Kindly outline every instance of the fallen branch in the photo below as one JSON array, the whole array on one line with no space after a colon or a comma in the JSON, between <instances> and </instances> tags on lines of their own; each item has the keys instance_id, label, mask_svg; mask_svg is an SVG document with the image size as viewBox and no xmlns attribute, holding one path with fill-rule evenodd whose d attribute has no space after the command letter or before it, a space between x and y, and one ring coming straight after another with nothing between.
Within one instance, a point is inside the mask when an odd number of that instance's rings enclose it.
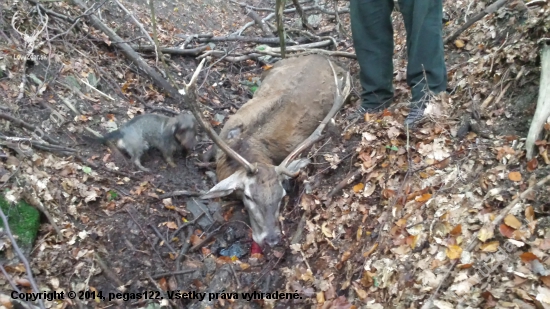
<instances>
[{"instance_id":1,"label":"fallen branch","mask_svg":"<svg viewBox=\"0 0 550 309\"><path fill-rule=\"evenodd\" d=\"M136 211L134 207L132 206L127 206L125 209L127 213L128 213L132 220L139 229L146 240L157 255L160 261L164 266L164 267L168 268L168 266L162 257L160 253L154 245L149 238L147 233L144 231L142 227L135 218L131 211L129 210L131 209L134 211Z\"/></svg>"},{"instance_id":2,"label":"fallen branch","mask_svg":"<svg viewBox=\"0 0 550 309\"><path fill-rule=\"evenodd\" d=\"M292 0L293 3L295 7L297 14L300 16L302 24L306 29L312 30L312 26L308 23L307 18L307 16L303 10L298 0Z\"/></svg>"},{"instance_id":3,"label":"fallen branch","mask_svg":"<svg viewBox=\"0 0 550 309\"><path fill-rule=\"evenodd\" d=\"M242 36L220 36L222 37L200 38L196 41L200 43L215 42L230 42L235 41L252 43L265 44L280 44L279 38L250 37ZM304 42L307 40L304 38L297 38L295 41L289 40L288 43L295 44L299 44Z\"/></svg>"},{"instance_id":4,"label":"fallen branch","mask_svg":"<svg viewBox=\"0 0 550 309\"><path fill-rule=\"evenodd\" d=\"M549 174L537 183L530 187L520 194L509 204L505 208L501 210L498 216L491 222L484 225L481 230L487 230L491 231L495 229L495 228L518 202L523 199L534 190L538 188L543 186L546 182L550 181L550 176ZM430 305L440 289L446 281L449 276L454 268L460 260L456 258L447 270L445 274L440 278L440 283L436 289L435 289L430 298L425 304L422 308L423 309L433 308ZM472 238L469 244L462 254L471 253L474 249L480 242L478 238L479 230Z\"/></svg>"},{"instance_id":5,"label":"fallen branch","mask_svg":"<svg viewBox=\"0 0 550 309\"><path fill-rule=\"evenodd\" d=\"M357 176L361 175L362 171L362 168L358 168L357 170L352 173L348 174L342 181L335 186L331 192L327 195L327 199L330 200L336 194L348 185L352 183L356 178Z\"/></svg>"},{"instance_id":6,"label":"fallen branch","mask_svg":"<svg viewBox=\"0 0 550 309\"><path fill-rule=\"evenodd\" d=\"M154 279L159 279L166 276L171 276L181 274L187 274L192 273L198 270L179 270L181 271L176 271L168 273L163 273L152 275L150 276Z\"/></svg>"},{"instance_id":7,"label":"fallen branch","mask_svg":"<svg viewBox=\"0 0 550 309\"><path fill-rule=\"evenodd\" d=\"M505 3L510 0L498 0L471 18L460 28L451 35L446 38L445 40L445 44L452 42L463 32L476 22L483 18L484 16L495 12L505 4Z\"/></svg>"},{"instance_id":8,"label":"fallen branch","mask_svg":"<svg viewBox=\"0 0 550 309\"><path fill-rule=\"evenodd\" d=\"M333 11L331 11L322 7L318 5L316 5L312 6L302 7L302 11L317 10L329 15L333 15L337 14ZM234 1L231 0L231 2L235 3L241 6L257 11L275 12L275 9L269 8L262 8L251 6L245 3L241 3ZM296 12L296 8L292 8L288 9L284 9L283 13L289 13ZM345 13L349 13L349 9L345 8L347 9L342 9L337 12L339 14Z\"/></svg>"},{"instance_id":9,"label":"fallen branch","mask_svg":"<svg viewBox=\"0 0 550 309\"><path fill-rule=\"evenodd\" d=\"M148 40L151 45L155 45L153 40L143 26L131 12L129 12L123 4L121 4L119 0L115 0L116 4L128 15L131 17L131 18Z\"/></svg>"},{"instance_id":10,"label":"fallen branch","mask_svg":"<svg viewBox=\"0 0 550 309\"><path fill-rule=\"evenodd\" d=\"M104 32L109 38L111 42L121 49L121 51L129 60L135 64L150 77L157 86L164 90L172 97L178 97L177 89L176 89L165 80L159 73L149 66L129 44L125 43L123 39L117 35L114 31L101 22L101 20L93 14L90 14L87 18L92 26ZM81 8L86 11L89 8L80 0L72 0L72 2Z\"/></svg>"},{"instance_id":11,"label":"fallen branch","mask_svg":"<svg viewBox=\"0 0 550 309\"><path fill-rule=\"evenodd\" d=\"M43 135L38 137L50 143L51 144L58 145L60 144L48 136L44 135L42 130L31 125L26 122L23 121L6 114L2 113L0 113L0 119L4 119L9 121L13 123L18 126L25 128L29 130L32 130L32 134L37 132L42 133L42 134Z\"/></svg>"},{"instance_id":12,"label":"fallen branch","mask_svg":"<svg viewBox=\"0 0 550 309\"><path fill-rule=\"evenodd\" d=\"M300 51L308 49L328 46L332 44L334 42L331 40L323 40L323 41L311 43L292 46L287 47L286 46L285 51ZM257 52L265 51L266 52L281 53L281 48L279 47L270 47L265 45L261 45L256 48Z\"/></svg>"},{"instance_id":13,"label":"fallen branch","mask_svg":"<svg viewBox=\"0 0 550 309\"><path fill-rule=\"evenodd\" d=\"M38 288L37 284L33 277L32 270L28 261L17 244L9 226L8 221L4 213L0 207L0 218L2 219L4 230L4 234L8 236L14 250L21 261L23 262L28 279L32 288L33 292L38 294L41 292ZM45 309L44 303L41 298L37 299L39 305L41 309Z\"/></svg>"},{"instance_id":14,"label":"fallen branch","mask_svg":"<svg viewBox=\"0 0 550 309\"><path fill-rule=\"evenodd\" d=\"M108 267L97 253L94 253L94 258L102 270L104 275L110 280L116 284L117 284L117 288L122 286L123 288L124 284L115 274L117 273Z\"/></svg>"},{"instance_id":15,"label":"fallen branch","mask_svg":"<svg viewBox=\"0 0 550 309\"><path fill-rule=\"evenodd\" d=\"M290 51L293 52L302 50L304 51L300 53L292 54L288 55L288 57L293 57L302 56L310 54L321 54L326 55L330 57L343 57L347 58L356 59L356 55L352 53L339 51L330 51L322 49L309 49L303 48L305 49L298 49ZM278 53L274 52L262 51L258 51L259 53L276 57L280 57L282 56Z\"/></svg>"},{"instance_id":16,"label":"fallen branch","mask_svg":"<svg viewBox=\"0 0 550 309\"><path fill-rule=\"evenodd\" d=\"M244 31L248 28L252 26L257 23L254 21L252 21L245 24L245 25L238 30L231 35L234 35L241 36ZM275 16L275 14L273 13L271 13L262 19L262 23L266 24L267 25L265 22L269 20Z\"/></svg>"},{"instance_id":17,"label":"fallen branch","mask_svg":"<svg viewBox=\"0 0 550 309\"><path fill-rule=\"evenodd\" d=\"M12 277L8 274L2 264L0 264L0 270L9 283L10 285L13 289L15 291L18 293L21 293L21 291L17 286L15 282L14 282Z\"/></svg>"},{"instance_id":18,"label":"fallen branch","mask_svg":"<svg viewBox=\"0 0 550 309\"><path fill-rule=\"evenodd\" d=\"M529 131L527 135L525 147L526 147L526 157L529 161L534 157L534 148L536 140L538 139L545 123L550 116L550 90L548 87L548 83L550 83L550 46L544 44L542 48L541 57L541 68L539 90L538 99L535 113L532 120Z\"/></svg>"},{"instance_id":19,"label":"fallen branch","mask_svg":"<svg viewBox=\"0 0 550 309\"><path fill-rule=\"evenodd\" d=\"M176 236L181 230L182 229L188 226L195 225L198 220L204 215L207 213L203 212L191 221L186 222L181 225L177 230L172 233L172 238L176 237ZM180 251L180 255L186 254L186 252L182 253Z\"/></svg>"},{"instance_id":20,"label":"fallen branch","mask_svg":"<svg viewBox=\"0 0 550 309\"><path fill-rule=\"evenodd\" d=\"M16 142L23 151L25 147L30 146L39 149L52 152L63 152L61 153L70 152L77 152L77 150L75 149L54 145L42 143L28 138L8 137L0 136L0 140L4 140L10 142Z\"/></svg>"},{"instance_id":21,"label":"fallen branch","mask_svg":"<svg viewBox=\"0 0 550 309\"><path fill-rule=\"evenodd\" d=\"M539 5L543 5L547 3L547 0L533 0L524 4L528 7L530 7Z\"/></svg>"},{"instance_id":22,"label":"fallen branch","mask_svg":"<svg viewBox=\"0 0 550 309\"><path fill-rule=\"evenodd\" d=\"M182 196L191 196L189 197L199 196L203 193L200 192L183 190L178 190L180 191L175 191L168 193L162 195L157 198L162 199L163 199L171 197Z\"/></svg>"},{"instance_id":23,"label":"fallen branch","mask_svg":"<svg viewBox=\"0 0 550 309\"><path fill-rule=\"evenodd\" d=\"M248 11L246 15L254 20L255 24L257 24L265 35L268 37L274 37L274 36L271 32L267 26L264 19L261 18L255 11L248 9L247 8Z\"/></svg>"},{"instance_id":24,"label":"fallen branch","mask_svg":"<svg viewBox=\"0 0 550 309\"><path fill-rule=\"evenodd\" d=\"M204 45L196 48L190 49L171 48L167 47L161 47L160 50L163 53L178 55L182 55L197 56L208 48L208 45ZM155 46L153 45L131 45L131 48L138 52L150 52L155 51Z\"/></svg>"},{"instance_id":25,"label":"fallen branch","mask_svg":"<svg viewBox=\"0 0 550 309\"><path fill-rule=\"evenodd\" d=\"M171 250L173 254L177 254L177 252L170 244L162 235L158 230L153 224L149 224L149 226L164 244Z\"/></svg>"}]
</instances>

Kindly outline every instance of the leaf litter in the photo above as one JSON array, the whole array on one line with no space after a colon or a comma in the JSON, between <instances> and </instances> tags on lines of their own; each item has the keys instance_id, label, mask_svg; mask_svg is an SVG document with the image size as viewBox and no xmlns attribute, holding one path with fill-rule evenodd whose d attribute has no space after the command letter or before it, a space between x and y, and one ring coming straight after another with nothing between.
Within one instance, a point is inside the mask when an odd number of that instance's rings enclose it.
<instances>
[{"instance_id":1,"label":"leaf litter","mask_svg":"<svg viewBox=\"0 0 550 309\"><path fill-rule=\"evenodd\" d=\"M342 118L337 120L343 136L335 147L351 155L351 167L361 170L362 175L330 200L326 196L345 175L337 172L350 167L350 158L334 151L319 154L319 160L329 167L327 181L302 196L297 203L308 213L301 240L290 246L290 255L277 268L285 280L277 289L296 292L321 308L385 308L390 304L403 308L421 308L438 289L432 304L437 308L550 308L549 250L550 246L549 192L547 185L516 204L497 226L488 226L513 199L548 173L548 141L538 141L539 157L527 162L523 149L525 130L511 131L526 107L510 108L520 96L521 91L538 80L537 39L548 35L550 21L548 4L527 8L524 2L516 1L474 25L460 36L448 50L449 84L455 89L451 94L433 97L426 111L428 122L417 131L407 133L401 124L405 114L404 108L365 117L366 122L351 124ZM152 181L144 179L140 184L124 178L117 179L118 185L128 186L126 194L112 195L113 185L108 183L107 176L73 159L40 152L24 158L11 156L0 162L4 194L10 200L20 200L24 190L31 190L51 211L67 240L59 242L45 230L32 258L33 268L47 289L67 289L69 283L62 273L74 273L80 279L76 288L96 288L85 279L101 272L93 262L94 253L107 250L91 241L110 232L106 225L86 224L95 212L114 219L129 205L140 207L146 198L158 196ZM482 112L482 123L493 130L489 139L470 132L461 140L456 138L459 125L455 117L478 107L490 98L493 91L503 95L501 101L491 100ZM212 260L217 264L233 264L244 270L266 258L257 252L248 260L219 256L210 246L201 248L201 260L186 260L185 267L195 270ZM164 198L150 211L158 216L160 208L173 213L182 222L189 213L183 202ZM462 24L465 0L444 4L452 19L446 26L450 34ZM403 24L396 20L396 71L402 75L405 69ZM88 61L73 59L70 65L73 71L87 78L92 70ZM179 220L163 218L154 225L170 232L178 228ZM134 74L127 78L122 90L127 93L141 87ZM399 98L406 102L408 91L403 78L397 78L396 91ZM166 99L152 88L147 88L146 99L161 105ZM254 73L244 73L241 80L253 92L258 80ZM196 228L190 237L191 246L204 242L204 231ZM99 120L99 126L106 130L117 128L112 115ZM78 117L71 125L77 132L82 123L97 121L96 116ZM145 111L126 102L124 114L130 118ZM129 235L139 235L140 228L128 220L126 229ZM9 242L0 237L0 248L13 257ZM473 3L471 10L479 11L490 4L487 0ZM511 94L502 94L503 83L514 83ZM205 289L208 283L195 278L192 287ZM213 113L213 121L220 126L226 115ZM125 78L121 64L111 67L121 79ZM0 85L16 94L17 88L3 80ZM457 263L448 280L444 282L446 272L453 263ZM481 241L473 250L467 250L472 238ZM24 268L17 264L9 272L24 273ZM122 277L127 270L115 266L116 273ZM213 102L221 101L209 92L206 96ZM161 33L160 41L170 42L171 38ZM286 225L286 232L292 235L294 225ZM23 287L24 276L17 276L18 283ZM17 182L7 182L17 172ZM93 30L95 36L108 40L100 33ZM349 23L349 16L342 14L342 20ZM163 277L161 286L166 290L167 284ZM174 29L167 23L165 29ZM139 252L141 248L127 251Z\"/></svg>"}]
</instances>

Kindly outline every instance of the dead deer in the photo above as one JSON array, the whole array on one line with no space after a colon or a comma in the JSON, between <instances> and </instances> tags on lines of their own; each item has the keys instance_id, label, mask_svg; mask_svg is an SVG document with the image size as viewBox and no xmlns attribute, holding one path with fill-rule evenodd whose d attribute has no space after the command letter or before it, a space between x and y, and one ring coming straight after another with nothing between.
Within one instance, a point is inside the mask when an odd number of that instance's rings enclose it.
<instances>
[{"instance_id":1,"label":"dead deer","mask_svg":"<svg viewBox=\"0 0 550 309\"><path fill-rule=\"evenodd\" d=\"M282 184L283 180L296 177L302 168L310 163L309 158L293 159L321 138L322 130L343 105L350 92L350 75L340 67L336 66L326 57L314 54L306 56L284 59L274 64L263 77L261 85L252 98L230 117L220 132L220 136L216 135L210 125L202 119L194 91L194 83L204 61L200 65L185 90L184 98L199 122L218 147L216 157L216 170L219 183L200 198L204 199L217 198L234 194L241 199L250 216L253 239L260 246L266 244L272 247L281 241L281 230L279 224L280 203L286 194Z\"/></svg>"}]
</instances>

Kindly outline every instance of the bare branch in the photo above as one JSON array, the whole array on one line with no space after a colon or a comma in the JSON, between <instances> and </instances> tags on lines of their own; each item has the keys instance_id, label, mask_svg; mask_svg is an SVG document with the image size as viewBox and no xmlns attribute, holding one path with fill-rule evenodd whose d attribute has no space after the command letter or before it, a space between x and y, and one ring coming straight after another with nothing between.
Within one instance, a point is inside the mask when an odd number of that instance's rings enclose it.
<instances>
[{"instance_id":1,"label":"bare branch","mask_svg":"<svg viewBox=\"0 0 550 309\"><path fill-rule=\"evenodd\" d=\"M501 7L509 1L510 0L498 0L484 9L484 10L480 12L471 18L460 28L451 35L446 38L445 40L445 44L447 44L455 40L461 33L467 29L476 22L483 18L485 15L490 14L495 12Z\"/></svg>"},{"instance_id":2,"label":"bare branch","mask_svg":"<svg viewBox=\"0 0 550 309\"><path fill-rule=\"evenodd\" d=\"M10 229L7 218L0 207L0 216L2 220L6 235L7 235L10 240L15 251L19 258L23 263L25 267L26 273L34 293L40 293L40 291L32 274L32 270L28 261L17 244ZM44 303L40 297L37 300L41 309L45 309Z\"/></svg>"}]
</instances>

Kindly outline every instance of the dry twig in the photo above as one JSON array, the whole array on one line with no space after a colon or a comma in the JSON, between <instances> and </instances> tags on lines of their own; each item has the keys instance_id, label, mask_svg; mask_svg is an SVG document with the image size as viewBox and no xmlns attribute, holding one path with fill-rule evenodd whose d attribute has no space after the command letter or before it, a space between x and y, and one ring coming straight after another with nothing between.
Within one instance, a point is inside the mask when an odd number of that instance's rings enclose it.
<instances>
[{"instance_id":1,"label":"dry twig","mask_svg":"<svg viewBox=\"0 0 550 309\"><path fill-rule=\"evenodd\" d=\"M2 220L4 228L4 232L9 238L16 253L19 258L23 263L26 271L27 276L34 293L41 293L36 282L33 277L32 270L28 261L19 247L16 242L9 226L8 221L4 213L0 207L0 217ZM41 309L45 309L44 303L41 298L37 299L39 305Z\"/></svg>"}]
</instances>

